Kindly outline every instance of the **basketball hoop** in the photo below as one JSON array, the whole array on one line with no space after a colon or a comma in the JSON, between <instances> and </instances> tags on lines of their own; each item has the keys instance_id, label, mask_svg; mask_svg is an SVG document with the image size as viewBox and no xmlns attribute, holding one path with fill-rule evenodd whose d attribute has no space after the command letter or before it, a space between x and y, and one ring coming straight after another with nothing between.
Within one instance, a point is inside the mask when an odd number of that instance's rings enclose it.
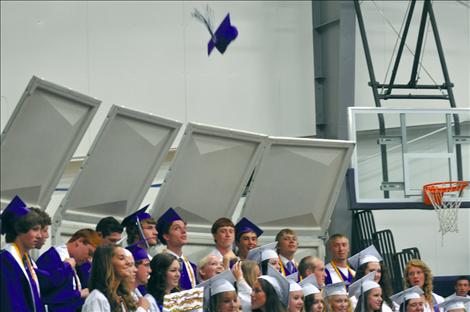
<instances>
[{"instance_id":1,"label":"basketball hoop","mask_svg":"<svg viewBox=\"0 0 470 312\"><path fill-rule=\"evenodd\" d=\"M423 185L423 193L424 203L427 205L433 205L435 211L436 211L439 222L439 230L443 236L448 232L458 232L458 209L462 201L463 194L463 190L468 186L468 182L464 181L450 181L446 182L439 182Z\"/></svg>"}]
</instances>

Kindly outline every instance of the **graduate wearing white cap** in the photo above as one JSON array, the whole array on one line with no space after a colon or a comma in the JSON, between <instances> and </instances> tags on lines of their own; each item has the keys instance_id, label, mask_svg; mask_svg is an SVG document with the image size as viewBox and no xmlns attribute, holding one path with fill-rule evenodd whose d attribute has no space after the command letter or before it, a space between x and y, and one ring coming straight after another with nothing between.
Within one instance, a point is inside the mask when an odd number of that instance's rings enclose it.
<instances>
[{"instance_id":1,"label":"graduate wearing white cap","mask_svg":"<svg viewBox=\"0 0 470 312\"><path fill-rule=\"evenodd\" d=\"M326 311L331 312L352 312L352 307L350 301L348 297L348 293L346 289L346 282L337 282L339 283L329 284L323 288L323 295L325 299L326 303Z\"/></svg>"},{"instance_id":2,"label":"graduate wearing white cap","mask_svg":"<svg viewBox=\"0 0 470 312\"><path fill-rule=\"evenodd\" d=\"M322 295L318 285L316 276L313 273L305 278L298 283L301 285L304 297L304 311L309 312L322 312L324 307L324 303Z\"/></svg>"},{"instance_id":3,"label":"graduate wearing white cap","mask_svg":"<svg viewBox=\"0 0 470 312\"><path fill-rule=\"evenodd\" d=\"M298 277L298 272L296 272L291 274L286 277L290 283L289 288L289 296L288 311L291 312L299 312L303 311L304 303L304 297L302 287L297 283Z\"/></svg>"},{"instance_id":4,"label":"graduate wearing white cap","mask_svg":"<svg viewBox=\"0 0 470 312\"><path fill-rule=\"evenodd\" d=\"M353 281L356 281L362 278L366 275L372 272L376 272L374 280L376 282L381 286L382 292L382 297L384 301L382 305L381 311L386 312L391 312L393 304L389 298L391 295L392 287L391 287L386 269L383 264L383 258L373 244L348 259L348 262L353 269L356 270L356 275ZM354 309L356 307L357 299L354 295L350 299Z\"/></svg>"},{"instance_id":5,"label":"graduate wearing white cap","mask_svg":"<svg viewBox=\"0 0 470 312\"><path fill-rule=\"evenodd\" d=\"M268 265L272 266L278 270L280 269L278 257L276 250L277 243L274 242L249 250L246 259L255 261L259 264L260 270L262 275L267 275Z\"/></svg>"},{"instance_id":6,"label":"graduate wearing white cap","mask_svg":"<svg viewBox=\"0 0 470 312\"><path fill-rule=\"evenodd\" d=\"M375 278L376 272L372 272L353 283L349 287L349 296L352 298L356 298L357 306L352 303L354 307L355 306L354 310L358 312L367 312L380 311L382 306L383 299L382 298L382 290L379 284L374 280Z\"/></svg>"},{"instance_id":7,"label":"graduate wearing white cap","mask_svg":"<svg viewBox=\"0 0 470 312\"><path fill-rule=\"evenodd\" d=\"M455 292L451 295L445 299L450 299L456 296L463 297L470 299L470 295L468 295L468 294L470 290L470 277L468 276L462 275L457 278L455 282ZM470 312L470 302L468 302L464 305L466 306L466 312Z\"/></svg>"},{"instance_id":8,"label":"graduate wearing white cap","mask_svg":"<svg viewBox=\"0 0 470 312\"><path fill-rule=\"evenodd\" d=\"M252 311L285 312L288 305L290 284L288 280L272 266L268 266L268 275L263 275L258 278L253 287L252 300Z\"/></svg>"},{"instance_id":9,"label":"graduate wearing white cap","mask_svg":"<svg viewBox=\"0 0 470 312\"><path fill-rule=\"evenodd\" d=\"M469 312L467 309L466 305L470 302L470 298L457 296L454 296L450 298L446 298L444 302L443 302L438 305L443 311L444 312Z\"/></svg>"},{"instance_id":10,"label":"graduate wearing white cap","mask_svg":"<svg viewBox=\"0 0 470 312\"><path fill-rule=\"evenodd\" d=\"M199 284L197 287L204 287L204 311L212 312L225 311L238 311L238 302L237 293L235 287L234 288L235 278L230 270L225 270L225 271Z\"/></svg>"},{"instance_id":11,"label":"graduate wearing white cap","mask_svg":"<svg viewBox=\"0 0 470 312\"><path fill-rule=\"evenodd\" d=\"M424 308L424 303L425 301L423 297L424 292L422 290L419 286L414 286L396 294L390 297L391 300L399 306L399 312L423 312Z\"/></svg>"}]
</instances>

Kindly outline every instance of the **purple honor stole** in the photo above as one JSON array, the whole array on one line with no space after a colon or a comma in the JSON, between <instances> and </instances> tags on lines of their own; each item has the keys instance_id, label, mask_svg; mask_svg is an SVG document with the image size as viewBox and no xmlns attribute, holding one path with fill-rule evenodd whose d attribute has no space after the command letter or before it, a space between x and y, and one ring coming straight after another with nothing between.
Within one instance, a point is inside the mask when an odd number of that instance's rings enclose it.
<instances>
[{"instance_id":1,"label":"purple honor stole","mask_svg":"<svg viewBox=\"0 0 470 312\"><path fill-rule=\"evenodd\" d=\"M197 280L196 275L197 269L196 265L189 261L186 257L183 256L179 258L178 259L181 268L180 287L181 290L187 290L191 289L198 283Z\"/></svg>"}]
</instances>

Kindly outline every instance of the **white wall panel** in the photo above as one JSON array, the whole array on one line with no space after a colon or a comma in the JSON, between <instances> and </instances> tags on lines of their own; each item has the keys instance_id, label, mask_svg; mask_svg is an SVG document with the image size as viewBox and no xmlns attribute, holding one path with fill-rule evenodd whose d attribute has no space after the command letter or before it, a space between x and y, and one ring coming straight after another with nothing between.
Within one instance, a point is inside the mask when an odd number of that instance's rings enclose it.
<instances>
[{"instance_id":1,"label":"white wall panel","mask_svg":"<svg viewBox=\"0 0 470 312\"><path fill-rule=\"evenodd\" d=\"M209 3L214 12L215 27L230 11L232 23L238 28L239 34L223 56L216 51L207 57L207 44L211 36L203 25L190 16L194 8L202 9L208 2L178 1L126 1L25 2L2 1L1 6L1 128L6 123L28 79L34 74L102 99L103 104L75 155L84 155L111 105L121 105L184 122L192 121L274 135L293 136L306 136L315 134L311 3L303 1L284 2L280 1L214 1Z\"/></svg>"}]
</instances>

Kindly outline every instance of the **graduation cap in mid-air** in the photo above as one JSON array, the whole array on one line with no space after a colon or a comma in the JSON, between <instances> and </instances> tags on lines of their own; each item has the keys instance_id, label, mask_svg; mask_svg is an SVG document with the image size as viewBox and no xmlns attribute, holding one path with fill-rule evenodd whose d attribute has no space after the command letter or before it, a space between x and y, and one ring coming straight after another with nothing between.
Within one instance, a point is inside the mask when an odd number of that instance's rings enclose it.
<instances>
[{"instance_id":1,"label":"graduation cap in mid-air","mask_svg":"<svg viewBox=\"0 0 470 312\"><path fill-rule=\"evenodd\" d=\"M238 29L231 24L230 17L230 13L227 14L215 32L212 23L211 9L208 6L206 9L206 15L203 15L199 10L195 9L191 15L203 23L206 27L211 35L211 39L208 43L208 55L210 55L214 47L222 54L225 52L228 46L231 42L237 38L238 34Z\"/></svg>"}]
</instances>

